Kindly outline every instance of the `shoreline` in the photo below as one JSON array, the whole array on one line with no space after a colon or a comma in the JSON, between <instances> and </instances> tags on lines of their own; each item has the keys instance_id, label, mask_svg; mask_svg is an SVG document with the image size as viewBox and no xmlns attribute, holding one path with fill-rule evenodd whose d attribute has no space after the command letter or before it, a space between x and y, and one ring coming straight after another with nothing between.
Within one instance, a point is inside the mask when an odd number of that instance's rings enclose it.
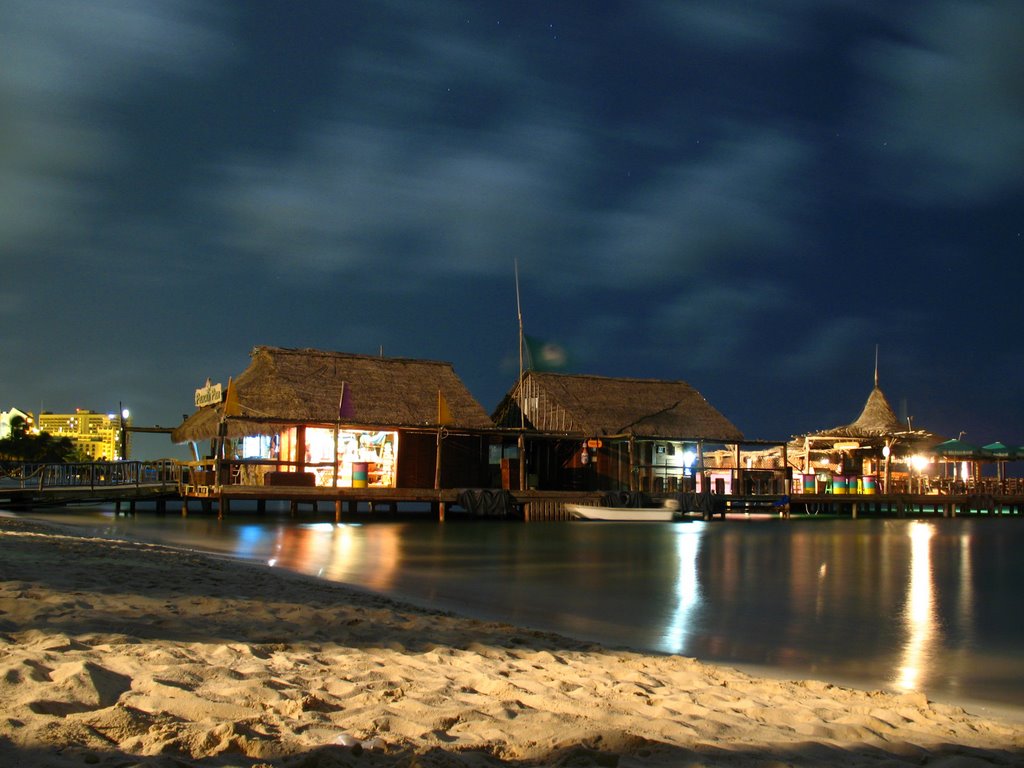
<instances>
[{"instance_id":1,"label":"shoreline","mask_svg":"<svg viewBox=\"0 0 1024 768\"><path fill-rule=\"evenodd\" d=\"M975 765L1002 765L1024 759L1024 713L991 709L973 715L961 705L928 701L923 695L881 692L703 663L689 658L611 649L558 635L433 611L313 577L172 547L111 539L85 538L43 523L0 517L0 763L54 766L93 765L227 766L430 765L647 765L858 765L964 759Z\"/></svg>"}]
</instances>

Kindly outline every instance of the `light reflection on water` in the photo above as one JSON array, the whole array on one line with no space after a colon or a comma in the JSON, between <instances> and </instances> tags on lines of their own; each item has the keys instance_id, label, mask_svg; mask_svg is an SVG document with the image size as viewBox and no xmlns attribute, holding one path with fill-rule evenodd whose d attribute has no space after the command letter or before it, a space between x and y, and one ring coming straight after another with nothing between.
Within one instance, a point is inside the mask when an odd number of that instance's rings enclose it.
<instances>
[{"instance_id":1,"label":"light reflection on water","mask_svg":"<svg viewBox=\"0 0 1024 768\"><path fill-rule=\"evenodd\" d=\"M897 688L909 691L918 690L923 675L927 673L931 665L931 652L942 639L937 636L938 630L935 612L930 541L934 533L933 527L927 522L912 522L908 528L911 541L911 554L906 606L903 612L906 637L895 681Z\"/></svg>"},{"instance_id":2,"label":"light reflection on water","mask_svg":"<svg viewBox=\"0 0 1024 768\"><path fill-rule=\"evenodd\" d=\"M844 681L864 686L924 691L934 698L987 701L1024 707L1024 625L1015 590L1024 578L1024 525L1015 520L728 522L672 524L552 523L537 524L394 522L350 524L239 516L224 520L148 515L115 518L111 513L77 511L46 516L99 533L212 551L379 591L430 607L592 639L611 645L687 655L710 661L771 667L787 674Z\"/></svg>"}]
</instances>

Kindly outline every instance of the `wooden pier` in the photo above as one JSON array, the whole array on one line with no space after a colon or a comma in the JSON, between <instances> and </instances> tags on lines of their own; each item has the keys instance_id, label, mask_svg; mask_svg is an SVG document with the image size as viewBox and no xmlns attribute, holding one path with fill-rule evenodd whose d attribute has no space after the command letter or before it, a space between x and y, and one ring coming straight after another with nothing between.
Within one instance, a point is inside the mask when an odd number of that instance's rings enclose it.
<instances>
[{"instance_id":1,"label":"wooden pier","mask_svg":"<svg viewBox=\"0 0 1024 768\"><path fill-rule=\"evenodd\" d=\"M292 472L268 484L218 483L216 473L199 471L178 462L165 460L156 462L96 462L92 463L6 466L0 484L0 508L23 510L49 506L114 503L118 511L134 512L139 504L152 504L159 513L179 505L184 516L197 506L201 512L223 517L244 507L261 513L267 510L268 504L286 505L293 516L305 507L315 514L333 512L334 519L382 519L402 512L443 521L449 514L480 519L509 519L533 522L570 520L566 504L599 504L607 492L593 491L506 490L487 488L442 488L326 487L310 485ZM1021 516L1024 511L1024 493L1014 484L1011 492L986 489L955 493L828 494L650 494L653 503L672 497L678 498L688 518L709 520L776 517L782 519L818 517L861 518Z\"/></svg>"},{"instance_id":2,"label":"wooden pier","mask_svg":"<svg viewBox=\"0 0 1024 768\"><path fill-rule=\"evenodd\" d=\"M385 517L416 506L427 516L443 522L453 509L460 515L477 518L514 519L530 522L571 520L566 504L597 504L603 502L604 492L482 489L437 489L346 488L250 486L233 485L188 490L181 495L183 516L189 514L190 506L198 502L202 511L223 517L242 504L262 513L269 502L286 503L294 516L305 506L315 514L332 509L336 522L343 519ZM989 516L1020 516L1024 510L1024 495L976 495L892 494L835 496L831 495L711 495L701 504L683 508L688 518L709 520L735 519L751 515L789 519L810 517L879 518ZM653 503L660 503L669 496L651 496ZM481 500L480 508L472 501L474 495Z\"/></svg>"},{"instance_id":3,"label":"wooden pier","mask_svg":"<svg viewBox=\"0 0 1024 768\"><path fill-rule=\"evenodd\" d=\"M151 462L133 461L5 465L0 476L0 508L22 510L42 507L114 503L119 511L124 504L133 512L138 503L151 503L162 512L169 501L180 499L180 471L177 463L169 460Z\"/></svg>"},{"instance_id":4,"label":"wooden pier","mask_svg":"<svg viewBox=\"0 0 1024 768\"><path fill-rule=\"evenodd\" d=\"M939 517L1015 515L1020 516L1024 507L1024 494L985 493L971 494L904 494L862 494L840 495L818 494L795 495L790 498L790 511L808 515L828 514L856 519L860 517L894 517L898 518L926 516Z\"/></svg>"}]
</instances>

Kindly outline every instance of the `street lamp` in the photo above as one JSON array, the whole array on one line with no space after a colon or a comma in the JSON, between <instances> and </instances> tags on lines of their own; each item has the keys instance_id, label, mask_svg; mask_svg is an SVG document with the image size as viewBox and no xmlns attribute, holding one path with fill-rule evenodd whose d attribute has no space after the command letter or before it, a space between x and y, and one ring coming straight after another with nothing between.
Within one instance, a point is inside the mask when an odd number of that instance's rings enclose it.
<instances>
[{"instance_id":1,"label":"street lamp","mask_svg":"<svg viewBox=\"0 0 1024 768\"><path fill-rule=\"evenodd\" d=\"M125 408L119 403L120 415L120 457L123 461L128 459L127 426L127 421L130 415L129 409Z\"/></svg>"}]
</instances>

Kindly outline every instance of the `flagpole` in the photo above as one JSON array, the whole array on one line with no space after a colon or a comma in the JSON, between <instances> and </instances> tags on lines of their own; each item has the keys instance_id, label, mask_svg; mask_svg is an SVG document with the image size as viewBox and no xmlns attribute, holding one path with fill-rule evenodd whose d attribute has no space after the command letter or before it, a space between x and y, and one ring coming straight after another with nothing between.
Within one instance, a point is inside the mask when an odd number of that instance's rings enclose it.
<instances>
[{"instance_id":1,"label":"flagpole","mask_svg":"<svg viewBox=\"0 0 1024 768\"><path fill-rule=\"evenodd\" d=\"M435 466L434 487L435 491L440 489L442 448L443 430L444 427L443 422L445 419L442 410L442 394L439 387L438 392L436 445Z\"/></svg>"},{"instance_id":2,"label":"flagpole","mask_svg":"<svg viewBox=\"0 0 1024 768\"><path fill-rule=\"evenodd\" d=\"M517 447L519 455L519 488L523 489L525 482L525 439L524 435L525 429L525 397L523 389L523 362L524 340L518 269L518 258L514 259L518 328L519 378L518 384L520 419L520 431L518 436Z\"/></svg>"},{"instance_id":3,"label":"flagpole","mask_svg":"<svg viewBox=\"0 0 1024 768\"><path fill-rule=\"evenodd\" d=\"M523 410L523 396L522 389L524 341L523 329L518 270L518 261L516 258L514 262L518 328L518 349L519 371L519 384L521 428L525 428L525 424Z\"/></svg>"},{"instance_id":4,"label":"flagpole","mask_svg":"<svg viewBox=\"0 0 1024 768\"><path fill-rule=\"evenodd\" d=\"M218 434L217 447L215 457L216 462L214 468L214 484L219 487L222 483L223 479L223 465L225 458L225 450L227 427L227 419L229 408L233 407L232 401L234 397L233 384L230 376L227 388L221 407L220 418L218 424Z\"/></svg>"}]
</instances>

